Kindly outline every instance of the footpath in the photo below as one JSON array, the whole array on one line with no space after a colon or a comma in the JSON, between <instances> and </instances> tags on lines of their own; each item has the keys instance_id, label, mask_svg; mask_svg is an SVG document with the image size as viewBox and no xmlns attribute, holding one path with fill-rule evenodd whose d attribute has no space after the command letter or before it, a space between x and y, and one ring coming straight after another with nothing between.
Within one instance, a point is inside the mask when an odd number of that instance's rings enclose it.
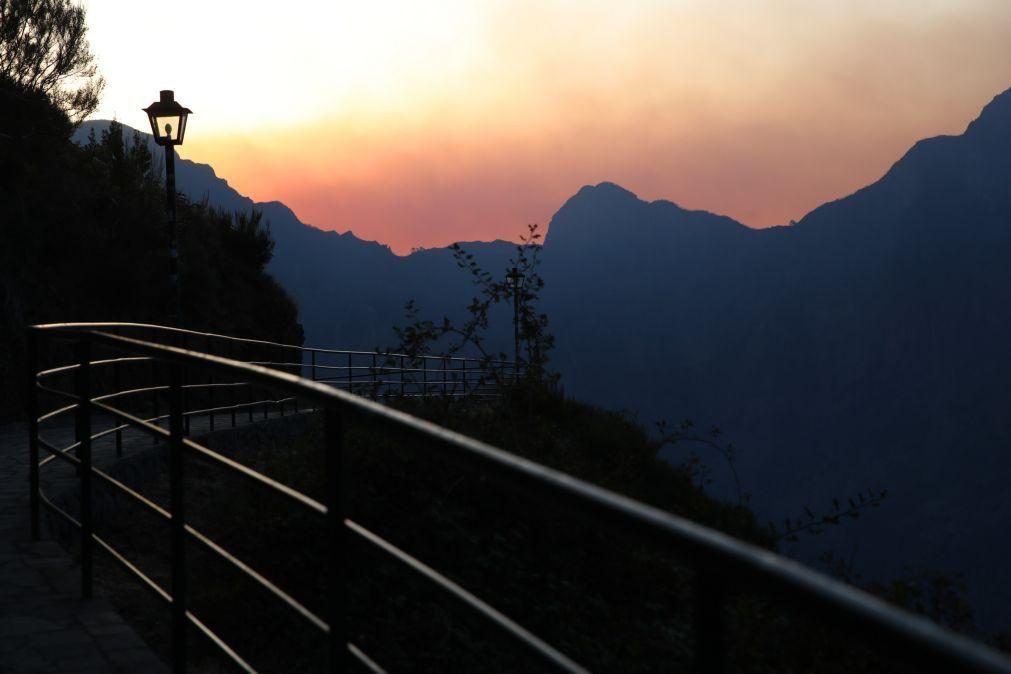
<instances>
[{"instance_id":1,"label":"footpath","mask_svg":"<svg viewBox=\"0 0 1011 674\"><path fill-rule=\"evenodd\" d=\"M62 547L52 540L31 541L29 524L28 453L27 428L25 424L0 424L0 674L96 674L136 672L166 674L170 670L102 598L81 599L80 569ZM59 460L45 467L43 484L49 494L69 487L75 475L72 467ZM60 447L72 443L72 429L68 426L42 435ZM96 461L115 459L112 440L96 442L93 452Z\"/></svg>"}]
</instances>

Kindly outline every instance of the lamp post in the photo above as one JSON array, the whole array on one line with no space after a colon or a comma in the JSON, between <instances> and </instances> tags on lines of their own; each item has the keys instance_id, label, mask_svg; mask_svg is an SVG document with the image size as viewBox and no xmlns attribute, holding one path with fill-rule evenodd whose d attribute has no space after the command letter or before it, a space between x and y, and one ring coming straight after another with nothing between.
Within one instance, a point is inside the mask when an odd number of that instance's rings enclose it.
<instances>
[{"instance_id":1,"label":"lamp post","mask_svg":"<svg viewBox=\"0 0 1011 674\"><path fill-rule=\"evenodd\" d=\"M181 293L178 269L178 263L174 147L183 143L188 115L192 112L174 100L173 90L161 90L159 100L144 109L148 116L155 142L165 148L166 174L166 189L167 193L166 208L169 230L170 254L170 281L174 297L173 304L173 321L176 326L181 325Z\"/></svg>"},{"instance_id":2,"label":"lamp post","mask_svg":"<svg viewBox=\"0 0 1011 674\"><path fill-rule=\"evenodd\" d=\"M518 374L518 367L520 359L519 352L520 331L519 326L519 300L524 278L517 268L514 267L507 273L506 278L512 291L513 298L514 312L513 322L514 324L514 367Z\"/></svg>"}]
</instances>

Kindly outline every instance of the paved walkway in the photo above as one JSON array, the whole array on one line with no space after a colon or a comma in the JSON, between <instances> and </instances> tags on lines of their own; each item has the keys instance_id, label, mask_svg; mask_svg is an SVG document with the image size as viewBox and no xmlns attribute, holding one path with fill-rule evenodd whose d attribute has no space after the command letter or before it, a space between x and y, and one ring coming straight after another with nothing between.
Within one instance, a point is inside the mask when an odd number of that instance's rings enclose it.
<instances>
[{"instance_id":1,"label":"paved walkway","mask_svg":"<svg viewBox=\"0 0 1011 674\"><path fill-rule=\"evenodd\" d=\"M52 540L30 541L28 497L28 455L26 426L22 424L0 425L0 674L102 674L113 672L167 673L169 669L103 599L82 600L80 594L80 571L61 546ZM57 493L63 484L73 479L73 470L59 460L46 466L48 494ZM112 442L99 442L95 449L96 463L115 459ZM68 426L43 436L65 445L70 443L72 434Z\"/></svg>"}]
</instances>

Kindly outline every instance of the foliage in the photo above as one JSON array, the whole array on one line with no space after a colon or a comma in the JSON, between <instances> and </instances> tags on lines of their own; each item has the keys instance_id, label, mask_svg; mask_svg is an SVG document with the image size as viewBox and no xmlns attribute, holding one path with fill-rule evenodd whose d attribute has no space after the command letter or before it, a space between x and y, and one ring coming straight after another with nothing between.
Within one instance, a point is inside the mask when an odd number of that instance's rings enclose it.
<instances>
[{"instance_id":1,"label":"foliage","mask_svg":"<svg viewBox=\"0 0 1011 674\"><path fill-rule=\"evenodd\" d=\"M696 449L704 449L718 454L724 461L733 479L738 507L746 507L751 495L743 490L736 466L736 449L732 443L721 443L722 433L718 427L713 427L706 433L697 432L693 421L685 419L673 430L664 419L656 424L658 435L656 442L657 451L666 446L685 445L689 447L687 458L680 465L701 492L712 483L711 469ZM832 499L830 511L818 514L806 505L803 509L803 517L786 518L780 528L771 521L767 523L767 531L770 539L778 543L784 541L797 542L801 535L819 535L829 526L840 526L844 521L859 519L862 512L870 508L877 508L887 496L887 490L875 490L869 489L845 499L845 505L837 498Z\"/></svg>"},{"instance_id":2,"label":"foliage","mask_svg":"<svg viewBox=\"0 0 1011 674\"><path fill-rule=\"evenodd\" d=\"M683 420L676 429L671 429L666 420L662 420L656 423L658 434L656 445L657 451L668 445L687 444L691 446L688 457L683 466L692 476L700 489L704 490L707 485L711 484L710 469L694 447L698 447L714 451L722 457L731 473L734 481L738 506L743 506L749 501L749 495L742 490L740 479L735 466L736 452L734 444L720 444L721 430L714 426L705 434L697 432L693 420Z\"/></svg>"},{"instance_id":3,"label":"foliage","mask_svg":"<svg viewBox=\"0 0 1011 674\"><path fill-rule=\"evenodd\" d=\"M548 330L548 317L537 309L537 303L544 283L538 272L542 237L536 224L530 224L509 264L518 272L521 282L515 288L505 274L501 279L481 267L474 256L457 243L450 246L457 266L469 273L479 292L467 307L468 319L458 324L445 315L441 322L419 318L414 299L408 300L405 306L406 325L393 327L399 344L385 351L406 354L414 358L424 355L455 356L470 350L478 352L484 370L501 385L513 380L513 370L501 366L509 359L505 352L493 352L488 344L489 314L491 308L502 302L514 302L516 310L516 331L520 346L518 358L523 377L529 382L552 383L557 382L557 375L547 370L548 356L555 340Z\"/></svg>"},{"instance_id":4,"label":"foliage","mask_svg":"<svg viewBox=\"0 0 1011 674\"><path fill-rule=\"evenodd\" d=\"M649 544L505 480L496 479L412 433L405 435L367 416L348 415L345 438L348 517L440 571L593 671L659 672L687 670L691 664L692 574L666 547ZM776 545L747 509L714 501L698 488L684 470L656 460L654 439L629 418L541 391L543 396L520 436L511 420L515 398L492 403L405 399L395 402L398 408L773 550ZM479 627L473 616L352 537L345 541L349 638L391 671L541 671L520 656L515 644ZM280 496L249 488L248 482L195 461L187 467L191 523L314 611L322 613L327 580L323 520ZM729 586L727 611L730 672L904 672L866 640L827 623L822 615L792 608L776 590ZM262 670L315 671L321 668L323 640L294 614L201 549L193 549L190 608ZM321 501L324 497L324 445L318 420L304 416L211 436L210 446ZM965 616L957 587L927 579L928 588L903 579L881 596L956 626ZM150 560L169 534L150 535L150 525L131 518L127 501L116 513L114 539L138 547L129 557ZM142 491L161 503L168 495L165 481ZM202 660L213 652L196 642L193 655ZM118 583L104 578L100 585L116 590ZM116 567L109 562L98 573L109 573ZM166 565L155 576L167 579ZM164 621L164 606L154 615Z\"/></svg>"},{"instance_id":5,"label":"foliage","mask_svg":"<svg viewBox=\"0 0 1011 674\"><path fill-rule=\"evenodd\" d=\"M346 416L347 516L432 566L595 671L663 672L687 665L691 575L662 545L652 545L526 489L508 485L440 450L437 443L396 430L367 416ZM524 406L513 399L490 404L447 400L397 400L397 407L644 501L765 545L764 533L749 512L708 498L679 470L655 459L650 437L628 417L545 394L521 435L517 437L508 405ZM350 638L390 671L541 671L510 641L499 637L457 606L350 536L345 549L351 560L346 567ZM322 517L195 459L186 466L189 522L310 608L323 615L326 581ZM315 658L323 640L293 613L197 547L191 557L190 607L261 671L319 671ZM324 500L324 446L318 419L303 415L209 437L210 446L318 500ZM166 531L152 537L150 519L125 500L110 524L110 537L129 546L130 559L144 559L160 579L168 570L151 559L164 547ZM167 499L166 483L142 486L141 492L160 503ZM102 587L115 589L119 583L104 578ZM115 565L107 564L98 573L111 573Z\"/></svg>"},{"instance_id":6,"label":"foliage","mask_svg":"<svg viewBox=\"0 0 1011 674\"><path fill-rule=\"evenodd\" d=\"M772 522L768 523L769 532L777 540L798 541L800 534L818 535L824 531L827 526L837 526L846 520L855 520L860 518L862 512L869 508L878 508L888 494L886 489L876 490L868 489L846 499L844 504L838 497L831 500L831 509L826 513L817 513L807 506L803 507L803 517L785 518L781 529Z\"/></svg>"},{"instance_id":7,"label":"foliage","mask_svg":"<svg viewBox=\"0 0 1011 674\"><path fill-rule=\"evenodd\" d=\"M965 596L966 589L963 578L925 569L917 569L905 576L893 579L886 583L871 583L868 587L869 591L892 603L929 618L933 621L956 632L972 633L976 631L971 608Z\"/></svg>"},{"instance_id":8,"label":"foliage","mask_svg":"<svg viewBox=\"0 0 1011 674\"><path fill-rule=\"evenodd\" d=\"M160 180L162 162L139 135L125 139L122 125L115 123L80 147L69 141L70 127L50 103L37 97L27 102L13 96L14 108L0 108L0 117L45 127L47 132L0 140L0 167L8 179L0 183L0 327L0 341L11 346L0 355L3 408L0 414L13 414L17 409L25 325L57 321L130 321L166 324L172 320L172 292L169 282L169 253L164 211L165 190ZM260 213L230 214L180 197L178 207L181 288L184 326L299 345L303 339L294 302L264 268L273 252L273 241ZM44 110L50 117L34 115Z\"/></svg>"},{"instance_id":9,"label":"foliage","mask_svg":"<svg viewBox=\"0 0 1011 674\"><path fill-rule=\"evenodd\" d=\"M909 569L903 574L886 581L877 580L867 581L856 569L854 562L855 548L848 558L840 558L830 551L823 554L819 560L824 570L837 579L862 589L888 602L913 613L919 614L948 629L982 641L1006 652L1011 652L1011 640L1006 633L991 633L982 629L976 624L971 605L968 600L965 579L959 574L951 574L937 570L918 566Z\"/></svg>"},{"instance_id":10,"label":"foliage","mask_svg":"<svg viewBox=\"0 0 1011 674\"><path fill-rule=\"evenodd\" d=\"M85 9L69 0L0 0L0 87L26 96L41 95L73 122L80 122L97 107L104 82L98 72L86 38Z\"/></svg>"}]
</instances>

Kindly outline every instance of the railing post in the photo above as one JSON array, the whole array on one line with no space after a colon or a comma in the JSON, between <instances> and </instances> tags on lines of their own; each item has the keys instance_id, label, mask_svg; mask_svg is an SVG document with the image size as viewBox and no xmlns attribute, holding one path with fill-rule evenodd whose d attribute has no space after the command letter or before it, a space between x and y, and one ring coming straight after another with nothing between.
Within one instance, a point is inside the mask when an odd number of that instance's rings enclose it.
<instances>
[{"instance_id":1,"label":"railing post","mask_svg":"<svg viewBox=\"0 0 1011 674\"><path fill-rule=\"evenodd\" d=\"M303 370L302 366L303 360L303 354L302 350L298 348L293 348L293 363L297 363L297 365L292 365L295 370L294 374L299 377L303 377ZM294 411L297 415L299 411L299 401L297 393L294 397Z\"/></svg>"},{"instance_id":2,"label":"railing post","mask_svg":"<svg viewBox=\"0 0 1011 674\"><path fill-rule=\"evenodd\" d=\"M349 352L347 355L347 375L348 393L352 392L353 386L352 363L352 354Z\"/></svg>"},{"instance_id":3,"label":"railing post","mask_svg":"<svg viewBox=\"0 0 1011 674\"><path fill-rule=\"evenodd\" d=\"M372 372L373 388L373 398L376 399L378 398L378 385L376 365L377 363L376 359L376 355L374 352L372 355L372 364L371 368Z\"/></svg>"},{"instance_id":4,"label":"railing post","mask_svg":"<svg viewBox=\"0 0 1011 674\"><path fill-rule=\"evenodd\" d=\"M400 396L402 399L405 395L405 368L404 357L402 354L399 361L400 371Z\"/></svg>"},{"instance_id":5,"label":"railing post","mask_svg":"<svg viewBox=\"0 0 1011 674\"><path fill-rule=\"evenodd\" d=\"M247 381L245 384L247 406L248 418L248 422L252 423L254 419L254 390L251 382ZM249 351L247 351L247 356L249 355ZM252 360L253 358L248 359Z\"/></svg>"},{"instance_id":6,"label":"railing post","mask_svg":"<svg viewBox=\"0 0 1011 674\"><path fill-rule=\"evenodd\" d=\"M726 671L726 642L724 636L725 625L723 620L724 598L724 589L717 570L710 564L704 562L696 566L695 593L695 639L696 671L700 674L721 674Z\"/></svg>"},{"instance_id":7,"label":"railing post","mask_svg":"<svg viewBox=\"0 0 1011 674\"><path fill-rule=\"evenodd\" d=\"M208 392L207 401L209 409L212 409L209 413L209 429L212 433L215 429L215 413L213 410L215 405L214 400L214 386L215 380L213 370L209 370ZM211 338L207 336L205 348L207 353L212 354L211 342Z\"/></svg>"},{"instance_id":8,"label":"railing post","mask_svg":"<svg viewBox=\"0 0 1011 674\"><path fill-rule=\"evenodd\" d=\"M116 352L117 361L113 364L113 382L114 390L117 394L122 391L120 362L117 359L123 356L121 352ZM122 457L122 429L115 430L115 441L116 457ZM122 399L118 397L114 400L116 405L122 411L124 403ZM113 422L117 428L122 426L121 420L114 417ZM117 335L121 335L121 328L117 327L115 331Z\"/></svg>"},{"instance_id":9,"label":"railing post","mask_svg":"<svg viewBox=\"0 0 1011 674\"><path fill-rule=\"evenodd\" d=\"M79 460L81 543L81 578L82 596L87 599L92 597L93 516L92 510L91 475L91 438L90 339L87 335L82 335L75 345L75 359L78 365L75 375L75 393L78 399L75 421L75 434L78 444L77 455Z\"/></svg>"},{"instance_id":10,"label":"railing post","mask_svg":"<svg viewBox=\"0 0 1011 674\"><path fill-rule=\"evenodd\" d=\"M236 408L238 397L238 387L234 386L230 386L231 394L229 397L230 409L231 425L232 429L236 427ZM228 357L234 361L234 340L229 340Z\"/></svg>"},{"instance_id":11,"label":"railing post","mask_svg":"<svg viewBox=\"0 0 1011 674\"><path fill-rule=\"evenodd\" d=\"M447 370L448 358L444 356L442 359L442 394L444 398L447 396L447 378L448 374Z\"/></svg>"},{"instance_id":12,"label":"railing post","mask_svg":"<svg viewBox=\"0 0 1011 674\"><path fill-rule=\"evenodd\" d=\"M38 419L39 415L38 390L36 383L37 372L39 371L38 358L38 338L34 330L29 329L27 336L27 370L25 397L29 428L29 478L30 500L30 523L32 540L40 540L39 464L38 433Z\"/></svg>"},{"instance_id":13,"label":"railing post","mask_svg":"<svg viewBox=\"0 0 1011 674\"><path fill-rule=\"evenodd\" d=\"M183 445L184 435L182 385L180 367L171 364L169 400L170 409L169 428L170 435L169 448L169 487L171 542L171 572L172 620L171 633L172 669L177 674L186 671L186 642L187 622L186 611L187 595L185 565L185 530Z\"/></svg>"},{"instance_id":14,"label":"railing post","mask_svg":"<svg viewBox=\"0 0 1011 674\"><path fill-rule=\"evenodd\" d=\"M329 627L329 655L331 672L343 674L348 671L347 628L346 616L347 612L345 587L347 570L349 566L347 556L349 551L347 530L344 524L347 495L346 491L347 477L345 467L343 422L339 410L328 406L324 412L324 440L325 444L327 548L328 561L327 596L327 620Z\"/></svg>"},{"instance_id":15,"label":"railing post","mask_svg":"<svg viewBox=\"0 0 1011 674\"><path fill-rule=\"evenodd\" d=\"M461 361L462 375L461 373L462 387L462 394L465 398L468 392L467 369L467 361L465 357Z\"/></svg>"},{"instance_id":16,"label":"railing post","mask_svg":"<svg viewBox=\"0 0 1011 674\"><path fill-rule=\"evenodd\" d=\"M428 391L427 383L428 379L427 372L427 364L428 356L422 356L423 383L422 397L427 397Z\"/></svg>"},{"instance_id":17,"label":"railing post","mask_svg":"<svg viewBox=\"0 0 1011 674\"><path fill-rule=\"evenodd\" d=\"M185 413L191 404L190 396L187 395L186 389L182 389L180 394L181 398L181 407L183 411L184 435L191 436L191 415ZM189 348L190 339L188 333L182 333L180 339L180 345L185 349ZM181 368L181 377L184 381L187 378L185 366Z\"/></svg>"},{"instance_id":18,"label":"railing post","mask_svg":"<svg viewBox=\"0 0 1011 674\"><path fill-rule=\"evenodd\" d=\"M317 381L316 366L316 353L315 349L310 351L311 359L311 377L312 381Z\"/></svg>"},{"instance_id":19,"label":"railing post","mask_svg":"<svg viewBox=\"0 0 1011 674\"><path fill-rule=\"evenodd\" d=\"M160 416L159 391L152 391L153 401L153 424L160 426L161 424L158 418ZM158 387L158 369L156 360L152 357L151 362L151 387ZM152 329L148 332L149 341L153 342L157 342L157 333ZM152 440L152 444L158 444L159 440L159 435L153 435Z\"/></svg>"}]
</instances>

